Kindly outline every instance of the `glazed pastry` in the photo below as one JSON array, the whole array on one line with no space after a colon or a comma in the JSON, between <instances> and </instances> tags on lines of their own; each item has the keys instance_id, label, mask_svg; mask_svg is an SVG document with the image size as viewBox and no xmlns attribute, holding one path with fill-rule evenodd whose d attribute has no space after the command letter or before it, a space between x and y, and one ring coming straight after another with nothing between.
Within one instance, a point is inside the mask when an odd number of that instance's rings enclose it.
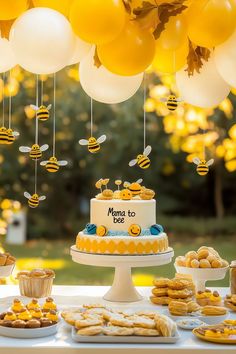
<instances>
[{"instance_id":1,"label":"glazed pastry","mask_svg":"<svg viewBox=\"0 0 236 354\"><path fill-rule=\"evenodd\" d=\"M161 297L151 296L150 299L151 302L157 305L168 305L170 303L171 299L167 296Z\"/></svg>"},{"instance_id":2,"label":"glazed pastry","mask_svg":"<svg viewBox=\"0 0 236 354\"><path fill-rule=\"evenodd\" d=\"M168 296L173 299L184 299L189 297L192 296L192 291L187 289L178 290L168 289Z\"/></svg>"},{"instance_id":3,"label":"glazed pastry","mask_svg":"<svg viewBox=\"0 0 236 354\"><path fill-rule=\"evenodd\" d=\"M167 278L157 278L153 280L154 287L155 285L158 288L165 288L169 286L169 281L171 281Z\"/></svg>"},{"instance_id":4,"label":"glazed pastry","mask_svg":"<svg viewBox=\"0 0 236 354\"><path fill-rule=\"evenodd\" d=\"M190 267L193 268L199 268L200 266L200 261L196 260L198 259L193 259L190 263Z\"/></svg>"},{"instance_id":5,"label":"glazed pastry","mask_svg":"<svg viewBox=\"0 0 236 354\"><path fill-rule=\"evenodd\" d=\"M185 256L178 256L175 261L175 263L179 266L187 267L186 266L186 260Z\"/></svg>"},{"instance_id":6,"label":"glazed pastry","mask_svg":"<svg viewBox=\"0 0 236 354\"><path fill-rule=\"evenodd\" d=\"M168 288L156 288L152 289L152 291L153 295L158 297L159 296L167 296L168 294Z\"/></svg>"},{"instance_id":7,"label":"glazed pastry","mask_svg":"<svg viewBox=\"0 0 236 354\"><path fill-rule=\"evenodd\" d=\"M133 335L134 331L134 329L133 328L125 327L113 326L109 325L103 328L103 332L105 335L112 336L128 336Z\"/></svg>"},{"instance_id":8,"label":"glazed pastry","mask_svg":"<svg viewBox=\"0 0 236 354\"><path fill-rule=\"evenodd\" d=\"M128 317L129 320L133 322L133 326L138 327L146 328L150 329L154 329L155 327L155 322L154 320L143 316L139 316L135 314L133 315Z\"/></svg>"},{"instance_id":9,"label":"glazed pastry","mask_svg":"<svg viewBox=\"0 0 236 354\"><path fill-rule=\"evenodd\" d=\"M226 308L217 306L206 306L201 309L201 313L206 316L214 316L225 315L227 312Z\"/></svg>"},{"instance_id":10,"label":"glazed pastry","mask_svg":"<svg viewBox=\"0 0 236 354\"><path fill-rule=\"evenodd\" d=\"M24 307L21 311L20 313L19 311L18 318L18 319L26 321L28 321L32 319L32 316L30 312L25 308Z\"/></svg>"},{"instance_id":11,"label":"glazed pastry","mask_svg":"<svg viewBox=\"0 0 236 354\"><path fill-rule=\"evenodd\" d=\"M134 335L139 336L160 336L160 332L156 329L151 329L138 327L134 327Z\"/></svg>"},{"instance_id":12,"label":"glazed pastry","mask_svg":"<svg viewBox=\"0 0 236 354\"><path fill-rule=\"evenodd\" d=\"M211 295L209 299L209 304L214 306L218 306L222 305L222 299L218 292L216 291L214 291Z\"/></svg>"},{"instance_id":13,"label":"glazed pastry","mask_svg":"<svg viewBox=\"0 0 236 354\"><path fill-rule=\"evenodd\" d=\"M12 322L12 327L15 328L25 328L26 324L27 323L23 320L19 319L16 320Z\"/></svg>"},{"instance_id":14,"label":"glazed pastry","mask_svg":"<svg viewBox=\"0 0 236 354\"><path fill-rule=\"evenodd\" d=\"M140 198L144 200L150 200L154 198L155 194L155 193L153 190L149 189L145 189L147 188L143 189L142 189L140 193Z\"/></svg>"},{"instance_id":15,"label":"glazed pastry","mask_svg":"<svg viewBox=\"0 0 236 354\"><path fill-rule=\"evenodd\" d=\"M11 307L12 311L17 313L18 312L22 312L20 311L24 308L24 304L18 299L16 297L13 301L13 303Z\"/></svg>"},{"instance_id":16,"label":"glazed pastry","mask_svg":"<svg viewBox=\"0 0 236 354\"><path fill-rule=\"evenodd\" d=\"M187 311L188 313L192 313L197 311L201 308L200 307L197 302L193 301L191 301L187 303Z\"/></svg>"},{"instance_id":17,"label":"glazed pastry","mask_svg":"<svg viewBox=\"0 0 236 354\"><path fill-rule=\"evenodd\" d=\"M168 287L171 289L175 290L179 290L186 289L186 288L189 284L189 281L184 279L171 279L173 280L169 280Z\"/></svg>"},{"instance_id":18,"label":"glazed pastry","mask_svg":"<svg viewBox=\"0 0 236 354\"><path fill-rule=\"evenodd\" d=\"M47 318L53 322L53 323L57 323L59 319L56 311L54 310L49 310L51 311L47 312L46 317Z\"/></svg>"},{"instance_id":19,"label":"glazed pastry","mask_svg":"<svg viewBox=\"0 0 236 354\"><path fill-rule=\"evenodd\" d=\"M40 309L40 306L37 299L32 299L30 303L27 305L27 309L30 310Z\"/></svg>"},{"instance_id":20,"label":"glazed pastry","mask_svg":"<svg viewBox=\"0 0 236 354\"><path fill-rule=\"evenodd\" d=\"M191 260L195 259L198 260L199 258L198 257L198 253L194 251L189 251L185 256L185 257L190 259Z\"/></svg>"},{"instance_id":21,"label":"glazed pastry","mask_svg":"<svg viewBox=\"0 0 236 354\"><path fill-rule=\"evenodd\" d=\"M196 299L197 303L201 306L205 306L209 304L209 299L207 295L206 296L206 292L200 291L199 290L196 294Z\"/></svg>"},{"instance_id":22,"label":"glazed pastry","mask_svg":"<svg viewBox=\"0 0 236 354\"><path fill-rule=\"evenodd\" d=\"M101 334L103 331L103 327L101 326L88 326L90 327L85 327L78 330L77 329L77 334L83 336L92 336Z\"/></svg>"},{"instance_id":23,"label":"glazed pastry","mask_svg":"<svg viewBox=\"0 0 236 354\"><path fill-rule=\"evenodd\" d=\"M209 255L209 251L206 249L200 249L197 253L199 262L201 259L206 259Z\"/></svg>"},{"instance_id":24,"label":"glazed pastry","mask_svg":"<svg viewBox=\"0 0 236 354\"><path fill-rule=\"evenodd\" d=\"M97 316L91 315L86 318L80 319L75 321L75 328L79 329L84 327L93 326L99 326L103 324L103 319L102 319Z\"/></svg>"},{"instance_id":25,"label":"glazed pastry","mask_svg":"<svg viewBox=\"0 0 236 354\"><path fill-rule=\"evenodd\" d=\"M200 259L199 264L199 268L211 268L211 266L210 262L206 259Z\"/></svg>"},{"instance_id":26,"label":"glazed pastry","mask_svg":"<svg viewBox=\"0 0 236 354\"><path fill-rule=\"evenodd\" d=\"M40 308L35 308L37 309L31 310L31 312L32 318L37 319L41 319L43 317L43 313Z\"/></svg>"},{"instance_id":27,"label":"glazed pastry","mask_svg":"<svg viewBox=\"0 0 236 354\"><path fill-rule=\"evenodd\" d=\"M28 328L40 328L41 326L41 325L40 321L35 319L30 319L32 320L27 321L25 327Z\"/></svg>"},{"instance_id":28,"label":"glazed pastry","mask_svg":"<svg viewBox=\"0 0 236 354\"><path fill-rule=\"evenodd\" d=\"M3 253L0 253L0 266L5 266L7 258L7 255Z\"/></svg>"},{"instance_id":29,"label":"glazed pastry","mask_svg":"<svg viewBox=\"0 0 236 354\"><path fill-rule=\"evenodd\" d=\"M40 319L41 327L47 327L52 325L54 323L52 321L47 318L42 318Z\"/></svg>"},{"instance_id":30,"label":"glazed pastry","mask_svg":"<svg viewBox=\"0 0 236 354\"><path fill-rule=\"evenodd\" d=\"M8 311L4 317L4 320L7 321L15 321L17 319L17 315L14 313L10 311Z\"/></svg>"},{"instance_id":31,"label":"glazed pastry","mask_svg":"<svg viewBox=\"0 0 236 354\"><path fill-rule=\"evenodd\" d=\"M171 301L168 306L169 311L171 315L178 316L186 316L188 312L188 308L187 304L182 302L176 301Z\"/></svg>"},{"instance_id":32,"label":"glazed pastry","mask_svg":"<svg viewBox=\"0 0 236 354\"><path fill-rule=\"evenodd\" d=\"M121 315L115 314L110 317L110 321L108 322L112 323L110 324L114 326L127 327L132 327L133 325L133 324L132 320L130 320Z\"/></svg>"},{"instance_id":33,"label":"glazed pastry","mask_svg":"<svg viewBox=\"0 0 236 354\"><path fill-rule=\"evenodd\" d=\"M55 304L53 299L51 297L47 297L49 298L46 298L46 300L42 307L44 312L46 312L50 310L56 310L57 308L56 304Z\"/></svg>"},{"instance_id":34,"label":"glazed pastry","mask_svg":"<svg viewBox=\"0 0 236 354\"><path fill-rule=\"evenodd\" d=\"M168 317L164 315L159 314L157 315L156 315L154 319L156 324L156 329L160 332L162 336L166 337L170 337L175 335L177 328L176 324Z\"/></svg>"}]
</instances>

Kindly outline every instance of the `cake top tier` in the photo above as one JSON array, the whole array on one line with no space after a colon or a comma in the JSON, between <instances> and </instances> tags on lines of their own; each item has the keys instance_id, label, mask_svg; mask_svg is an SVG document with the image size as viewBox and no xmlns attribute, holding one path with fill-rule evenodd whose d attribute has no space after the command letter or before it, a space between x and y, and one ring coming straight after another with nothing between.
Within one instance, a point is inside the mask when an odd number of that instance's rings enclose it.
<instances>
[{"instance_id":1,"label":"cake top tier","mask_svg":"<svg viewBox=\"0 0 236 354\"><path fill-rule=\"evenodd\" d=\"M96 199L101 200L122 200L126 201L135 199L136 200L149 200L153 199L155 195L154 191L142 185L143 180L139 179L134 182L121 182L123 181L118 179L114 181L115 187L114 191L108 187L110 180L107 178L103 179L99 179L95 184L95 186L100 192L96 195Z\"/></svg>"}]
</instances>

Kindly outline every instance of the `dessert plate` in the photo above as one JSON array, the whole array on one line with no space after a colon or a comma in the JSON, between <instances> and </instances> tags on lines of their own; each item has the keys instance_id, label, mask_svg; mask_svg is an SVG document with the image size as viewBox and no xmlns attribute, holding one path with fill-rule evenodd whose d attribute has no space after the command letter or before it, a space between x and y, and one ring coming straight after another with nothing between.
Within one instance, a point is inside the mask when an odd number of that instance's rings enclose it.
<instances>
[{"instance_id":1,"label":"dessert plate","mask_svg":"<svg viewBox=\"0 0 236 354\"><path fill-rule=\"evenodd\" d=\"M192 331L195 336L202 340L215 343L222 344L236 344L236 335L233 335L229 338L219 338L207 337L198 332L198 328L196 328Z\"/></svg>"},{"instance_id":2,"label":"dessert plate","mask_svg":"<svg viewBox=\"0 0 236 354\"><path fill-rule=\"evenodd\" d=\"M181 328L182 329L188 330L192 330L200 326L206 325L205 323L197 318L194 319L190 318L186 318L184 319L180 319L176 321L177 326Z\"/></svg>"},{"instance_id":3,"label":"dessert plate","mask_svg":"<svg viewBox=\"0 0 236 354\"><path fill-rule=\"evenodd\" d=\"M56 334L56 333L58 329L58 324L56 324L51 326L45 327L32 329L24 328L12 328L8 327L0 326L0 335L2 336L14 338L21 338L28 339L44 337L49 336Z\"/></svg>"},{"instance_id":4,"label":"dessert plate","mask_svg":"<svg viewBox=\"0 0 236 354\"><path fill-rule=\"evenodd\" d=\"M84 336L78 335L77 336L76 331L74 327L72 330L72 339L77 342L90 343L162 343L166 344L171 343L176 343L180 338L178 331L176 332L175 336L171 337L164 337L158 336L160 337L136 336L110 336L104 335L88 336Z\"/></svg>"}]
</instances>

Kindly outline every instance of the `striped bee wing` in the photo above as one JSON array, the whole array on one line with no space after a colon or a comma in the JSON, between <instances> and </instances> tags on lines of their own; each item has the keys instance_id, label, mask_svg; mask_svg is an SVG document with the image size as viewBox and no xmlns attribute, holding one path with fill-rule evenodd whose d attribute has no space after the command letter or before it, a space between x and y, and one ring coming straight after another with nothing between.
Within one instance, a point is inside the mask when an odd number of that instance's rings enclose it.
<instances>
[{"instance_id":1,"label":"striped bee wing","mask_svg":"<svg viewBox=\"0 0 236 354\"><path fill-rule=\"evenodd\" d=\"M20 135L20 133L16 131L15 131L12 133L14 137L15 137Z\"/></svg>"},{"instance_id":2,"label":"striped bee wing","mask_svg":"<svg viewBox=\"0 0 236 354\"><path fill-rule=\"evenodd\" d=\"M97 141L99 144L103 143L106 139L106 135L104 135L100 136L97 140Z\"/></svg>"},{"instance_id":3,"label":"striped bee wing","mask_svg":"<svg viewBox=\"0 0 236 354\"><path fill-rule=\"evenodd\" d=\"M84 139L80 139L79 142L80 145L88 145L89 141L88 143L88 140Z\"/></svg>"},{"instance_id":4,"label":"striped bee wing","mask_svg":"<svg viewBox=\"0 0 236 354\"><path fill-rule=\"evenodd\" d=\"M47 110L50 110L52 108L52 104L50 104L47 106Z\"/></svg>"},{"instance_id":5,"label":"striped bee wing","mask_svg":"<svg viewBox=\"0 0 236 354\"><path fill-rule=\"evenodd\" d=\"M39 110L39 107L35 105L31 104L30 107L32 109L36 111Z\"/></svg>"},{"instance_id":6,"label":"striped bee wing","mask_svg":"<svg viewBox=\"0 0 236 354\"><path fill-rule=\"evenodd\" d=\"M137 159L134 159L130 161L129 164L130 167L134 166L137 162Z\"/></svg>"},{"instance_id":7,"label":"striped bee wing","mask_svg":"<svg viewBox=\"0 0 236 354\"><path fill-rule=\"evenodd\" d=\"M143 178L142 180L141 178L137 180L136 183L141 184L143 182Z\"/></svg>"},{"instance_id":8,"label":"striped bee wing","mask_svg":"<svg viewBox=\"0 0 236 354\"><path fill-rule=\"evenodd\" d=\"M61 166L66 166L68 163L68 161L62 160L63 161L58 161L58 165Z\"/></svg>"},{"instance_id":9,"label":"striped bee wing","mask_svg":"<svg viewBox=\"0 0 236 354\"><path fill-rule=\"evenodd\" d=\"M208 167L212 165L214 163L214 159L210 159L206 164Z\"/></svg>"},{"instance_id":10,"label":"striped bee wing","mask_svg":"<svg viewBox=\"0 0 236 354\"><path fill-rule=\"evenodd\" d=\"M45 144L40 147L41 152L46 151L49 147L49 145L47 144Z\"/></svg>"},{"instance_id":11,"label":"striped bee wing","mask_svg":"<svg viewBox=\"0 0 236 354\"><path fill-rule=\"evenodd\" d=\"M28 199L32 198L31 197L31 196L28 192L24 192L24 196Z\"/></svg>"},{"instance_id":12,"label":"striped bee wing","mask_svg":"<svg viewBox=\"0 0 236 354\"><path fill-rule=\"evenodd\" d=\"M182 100L180 97L175 99L177 100L175 101L179 102L183 102L183 98Z\"/></svg>"},{"instance_id":13,"label":"striped bee wing","mask_svg":"<svg viewBox=\"0 0 236 354\"><path fill-rule=\"evenodd\" d=\"M148 156L151 152L152 148L149 144L144 150L143 154L144 156Z\"/></svg>"},{"instance_id":14,"label":"striped bee wing","mask_svg":"<svg viewBox=\"0 0 236 354\"><path fill-rule=\"evenodd\" d=\"M48 162L49 161L44 161L40 162L41 167L42 166L45 166Z\"/></svg>"},{"instance_id":15,"label":"striped bee wing","mask_svg":"<svg viewBox=\"0 0 236 354\"><path fill-rule=\"evenodd\" d=\"M194 157L196 158L193 158L193 163L195 163L197 165L201 164L200 163L200 159L198 157Z\"/></svg>"},{"instance_id":16,"label":"striped bee wing","mask_svg":"<svg viewBox=\"0 0 236 354\"><path fill-rule=\"evenodd\" d=\"M39 201L42 201L46 199L46 196L40 196L39 199Z\"/></svg>"},{"instance_id":17,"label":"striped bee wing","mask_svg":"<svg viewBox=\"0 0 236 354\"><path fill-rule=\"evenodd\" d=\"M26 146L20 146L19 149L20 152L24 152L24 153L32 151L31 150L31 148Z\"/></svg>"}]
</instances>

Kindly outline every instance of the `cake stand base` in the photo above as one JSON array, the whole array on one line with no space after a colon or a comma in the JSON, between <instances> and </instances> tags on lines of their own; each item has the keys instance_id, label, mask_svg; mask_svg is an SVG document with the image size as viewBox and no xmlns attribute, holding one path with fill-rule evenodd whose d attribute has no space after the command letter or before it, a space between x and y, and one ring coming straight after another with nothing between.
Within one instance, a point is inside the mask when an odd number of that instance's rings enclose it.
<instances>
[{"instance_id":1,"label":"cake stand base","mask_svg":"<svg viewBox=\"0 0 236 354\"><path fill-rule=\"evenodd\" d=\"M131 268L135 267L139 267L158 266L170 263L174 255L174 252L172 248L169 248L167 252L153 255L136 255L132 256L126 255L125 256L121 255L91 254L80 252L75 246L71 246L71 252L72 260L75 262L86 265L96 266L111 267L115 267L115 273L113 283L109 291L105 294L103 298L108 301L117 302L133 302L142 300L142 296L138 293L133 284L132 277Z\"/></svg>"}]
</instances>

